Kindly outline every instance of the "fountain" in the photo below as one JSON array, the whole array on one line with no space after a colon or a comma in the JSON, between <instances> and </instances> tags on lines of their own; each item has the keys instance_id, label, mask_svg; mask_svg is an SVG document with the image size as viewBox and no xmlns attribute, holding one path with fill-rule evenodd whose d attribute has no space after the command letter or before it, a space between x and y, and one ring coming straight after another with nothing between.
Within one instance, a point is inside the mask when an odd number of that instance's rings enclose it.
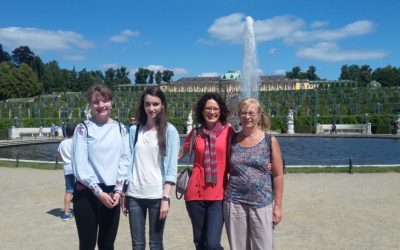
<instances>
[{"instance_id":1,"label":"fountain","mask_svg":"<svg viewBox=\"0 0 400 250\"><path fill-rule=\"evenodd\" d=\"M252 97L258 100L259 84L260 79L258 66L257 61L257 55L256 44L253 25L254 21L250 16L248 16L245 23L243 35L244 50L239 82L239 93L233 92L229 93L227 99L227 105L231 113L231 114L228 120L235 130L235 131L239 131L241 129L240 127L237 107L241 99Z\"/></svg>"},{"instance_id":2,"label":"fountain","mask_svg":"<svg viewBox=\"0 0 400 250\"><path fill-rule=\"evenodd\" d=\"M244 30L244 37L243 35L244 43L244 51L240 77L239 86L239 94L241 99L252 97L253 98L258 99L259 85L260 78L258 66L256 44L253 25L254 22L251 16L246 17L246 22Z\"/></svg>"}]
</instances>

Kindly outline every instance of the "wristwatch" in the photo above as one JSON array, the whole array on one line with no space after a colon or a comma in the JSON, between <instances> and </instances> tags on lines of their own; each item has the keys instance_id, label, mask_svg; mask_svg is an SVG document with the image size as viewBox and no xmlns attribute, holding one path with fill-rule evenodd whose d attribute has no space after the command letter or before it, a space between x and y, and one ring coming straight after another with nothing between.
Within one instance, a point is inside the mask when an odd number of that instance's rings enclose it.
<instances>
[{"instance_id":1,"label":"wristwatch","mask_svg":"<svg viewBox=\"0 0 400 250\"><path fill-rule=\"evenodd\" d=\"M164 195L163 195L161 199L163 201L170 201L170 198L168 196Z\"/></svg>"}]
</instances>

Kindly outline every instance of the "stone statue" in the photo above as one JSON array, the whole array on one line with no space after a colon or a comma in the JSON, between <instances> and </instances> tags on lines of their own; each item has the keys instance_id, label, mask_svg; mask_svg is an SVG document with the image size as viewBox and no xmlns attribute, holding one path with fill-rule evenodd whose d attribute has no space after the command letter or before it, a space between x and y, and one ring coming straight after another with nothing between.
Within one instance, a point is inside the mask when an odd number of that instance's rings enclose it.
<instances>
[{"instance_id":1,"label":"stone statue","mask_svg":"<svg viewBox=\"0 0 400 250\"><path fill-rule=\"evenodd\" d=\"M289 134L293 134L295 133L294 128L294 114L292 109L289 109L289 113L287 117L287 122L288 128L287 133Z\"/></svg>"},{"instance_id":2,"label":"stone statue","mask_svg":"<svg viewBox=\"0 0 400 250\"><path fill-rule=\"evenodd\" d=\"M86 107L84 111L86 118L86 120L89 120L90 119L92 115L91 114L91 110L89 106L90 105L86 105Z\"/></svg>"},{"instance_id":3,"label":"stone statue","mask_svg":"<svg viewBox=\"0 0 400 250\"><path fill-rule=\"evenodd\" d=\"M186 130L186 134L189 134L193 127L193 123L192 112L191 110L189 114L188 113L188 118L186 124L187 125Z\"/></svg>"}]
</instances>

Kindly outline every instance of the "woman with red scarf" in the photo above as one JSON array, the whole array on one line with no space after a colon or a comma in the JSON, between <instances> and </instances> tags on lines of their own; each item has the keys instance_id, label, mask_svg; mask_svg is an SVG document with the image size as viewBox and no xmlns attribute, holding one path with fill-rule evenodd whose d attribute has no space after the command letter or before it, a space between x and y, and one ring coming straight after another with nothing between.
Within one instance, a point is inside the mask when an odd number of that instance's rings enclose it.
<instances>
[{"instance_id":1,"label":"woman with red scarf","mask_svg":"<svg viewBox=\"0 0 400 250\"><path fill-rule=\"evenodd\" d=\"M219 94L215 93L206 93L198 102L195 108L196 119L200 126L194 140L193 148L194 152L194 163L191 175L185 195L186 207L192 224L193 232L193 240L197 250L214 249L223 249L220 243L224 220L223 219L223 202L225 189L227 182L228 165L227 158L228 145L233 129L227 124L227 120L229 113L227 106ZM180 150L179 158L181 158L189 151L192 134L196 129L193 129L187 137Z\"/></svg>"}]
</instances>

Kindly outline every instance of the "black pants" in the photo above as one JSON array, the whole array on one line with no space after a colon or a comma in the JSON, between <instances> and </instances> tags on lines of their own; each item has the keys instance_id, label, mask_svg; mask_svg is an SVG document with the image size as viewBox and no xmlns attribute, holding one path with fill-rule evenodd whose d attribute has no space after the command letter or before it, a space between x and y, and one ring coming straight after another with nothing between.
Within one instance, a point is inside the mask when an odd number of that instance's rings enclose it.
<instances>
[{"instance_id":1,"label":"black pants","mask_svg":"<svg viewBox=\"0 0 400 250\"><path fill-rule=\"evenodd\" d=\"M114 244L116 237L119 223L120 211L120 206L110 209L104 206L96 196L87 188L78 191L75 187L73 199L74 204L73 208L79 239L79 250L94 250L96 245L96 239L98 242L98 250L108 250L114 249ZM104 192L112 192L115 186L100 186Z\"/></svg>"}]
</instances>

